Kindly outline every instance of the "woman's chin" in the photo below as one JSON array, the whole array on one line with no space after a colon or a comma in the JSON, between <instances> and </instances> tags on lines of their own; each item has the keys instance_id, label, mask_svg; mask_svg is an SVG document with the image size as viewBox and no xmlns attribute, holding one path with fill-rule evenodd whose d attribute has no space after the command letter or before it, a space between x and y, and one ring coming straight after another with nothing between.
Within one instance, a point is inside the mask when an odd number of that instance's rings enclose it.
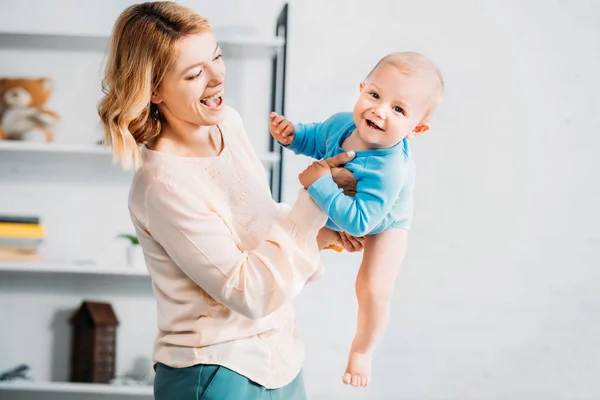
<instances>
[{"instance_id":1,"label":"woman's chin","mask_svg":"<svg viewBox=\"0 0 600 400\"><path fill-rule=\"evenodd\" d=\"M205 105L201 102L198 112L199 116L203 121L207 125L215 125L223 121L225 114L225 101L223 98L221 102L217 107L210 107Z\"/></svg>"},{"instance_id":2,"label":"woman's chin","mask_svg":"<svg viewBox=\"0 0 600 400\"><path fill-rule=\"evenodd\" d=\"M222 112L221 115L204 116L203 115L201 125L206 126L212 126L217 125L223 122L225 116Z\"/></svg>"}]
</instances>

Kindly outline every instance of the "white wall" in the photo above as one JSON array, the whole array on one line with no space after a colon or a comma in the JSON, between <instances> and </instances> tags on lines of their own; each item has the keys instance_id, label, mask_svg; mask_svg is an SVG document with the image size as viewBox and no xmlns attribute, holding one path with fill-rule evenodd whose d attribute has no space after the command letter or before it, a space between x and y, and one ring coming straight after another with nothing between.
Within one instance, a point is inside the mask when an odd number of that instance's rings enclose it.
<instances>
[{"instance_id":1,"label":"white wall","mask_svg":"<svg viewBox=\"0 0 600 400\"><path fill-rule=\"evenodd\" d=\"M287 107L287 116L297 121L320 120L339 110L351 110L362 78L385 52L413 49L427 54L439 65L447 82L447 95L430 132L412 143L418 171L415 216L408 254L394 297L392 321L375 358L373 386L359 390L344 387L340 382L355 324L353 282L361 256L325 255L329 270L323 280L306 289L298 301L300 319L307 344L306 379L311 399L453 399L593 400L600 398L600 237L599 133L600 3L590 0L566 2L524 1L390 1L307 0L292 2ZM286 154L284 196L289 202L296 197L297 177L309 160Z\"/></svg>"}]
</instances>

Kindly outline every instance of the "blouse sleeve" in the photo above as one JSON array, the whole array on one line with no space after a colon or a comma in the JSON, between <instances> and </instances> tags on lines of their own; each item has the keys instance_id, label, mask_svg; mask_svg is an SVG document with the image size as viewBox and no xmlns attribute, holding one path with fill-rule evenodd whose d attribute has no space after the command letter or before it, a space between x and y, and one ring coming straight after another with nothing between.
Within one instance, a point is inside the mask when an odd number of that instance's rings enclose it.
<instances>
[{"instance_id":1,"label":"blouse sleeve","mask_svg":"<svg viewBox=\"0 0 600 400\"><path fill-rule=\"evenodd\" d=\"M312 200L306 191L302 189L296 202L286 214L284 205L280 208L283 218L273 222L271 228L264 241L252 250L241 249L221 217L206 205L202 204L183 187L167 187L163 184L154 184L146 193L147 231L164 249L176 265L191 279L212 297L231 309L252 319L258 319L271 313L298 295L309 278L318 270L320 262L316 236L327 220L326 216Z\"/></svg>"}]
</instances>

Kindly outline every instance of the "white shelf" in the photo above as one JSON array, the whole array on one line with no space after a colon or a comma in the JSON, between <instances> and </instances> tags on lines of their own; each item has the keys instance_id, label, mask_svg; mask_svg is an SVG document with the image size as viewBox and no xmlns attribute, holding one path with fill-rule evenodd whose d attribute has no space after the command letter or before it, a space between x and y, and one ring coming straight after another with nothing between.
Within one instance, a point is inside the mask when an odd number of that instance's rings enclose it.
<instances>
[{"instance_id":1,"label":"white shelf","mask_svg":"<svg viewBox=\"0 0 600 400\"><path fill-rule=\"evenodd\" d=\"M104 52L107 48L110 38L108 35L94 35L59 33L27 32L29 33L0 31L0 48L24 48L47 49L81 50L86 51L100 51ZM217 32L217 39L223 50L227 56L236 57L269 57L275 55L277 50L283 47L284 39L280 37L275 37L231 36L219 37Z\"/></svg>"},{"instance_id":2,"label":"white shelf","mask_svg":"<svg viewBox=\"0 0 600 400\"><path fill-rule=\"evenodd\" d=\"M79 154L84 155L111 155L111 150L100 145L79 145L65 144L50 142L51 143L43 142L11 141L0 141L0 152L20 152L43 153Z\"/></svg>"},{"instance_id":3,"label":"white shelf","mask_svg":"<svg viewBox=\"0 0 600 400\"><path fill-rule=\"evenodd\" d=\"M72 154L73 155L100 155L112 157L111 150L100 145L80 145L64 144L52 142L49 143L45 142L8 141L0 141L0 157L2 152L46 153L54 153L64 155ZM280 158L279 153L273 152L259 155L260 160L267 165L277 163Z\"/></svg>"},{"instance_id":4,"label":"white shelf","mask_svg":"<svg viewBox=\"0 0 600 400\"><path fill-rule=\"evenodd\" d=\"M275 152L271 152L261 155L259 155L260 160L265 164L273 164L277 163L280 159L280 154Z\"/></svg>"},{"instance_id":5,"label":"white shelf","mask_svg":"<svg viewBox=\"0 0 600 400\"><path fill-rule=\"evenodd\" d=\"M80 265L65 263L28 262L0 262L0 273L4 272L17 273L35 273L58 274L76 274L99 275L118 276L149 277L148 271L144 268L132 267L111 267L87 265Z\"/></svg>"},{"instance_id":6,"label":"white shelf","mask_svg":"<svg viewBox=\"0 0 600 400\"><path fill-rule=\"evenodd\" d=\"M24 392L22 391L39 392L70 393L91 394L107 394L120 395L143 396L153 396L153 386L129 385L119 385L101 384L81 383L59 382L45 382L15 381L13 382L0 382L0 392L5 391L13 391Z\"/></svg>"},{"instance_id":7,"label":"white shelf","mask_svg":"<svg viewBox=\"0 0 600 400\"><path fill-rule=\"evenodd\" d=\"M217 38L226 58L229 57L242 57L246 58L261 57L271 57L275 55L278 50L283 48L284 43L284 39L280 37L263 38L241 37L226 38L220 39L217 35Z\"/></svg>"}]
</instances>

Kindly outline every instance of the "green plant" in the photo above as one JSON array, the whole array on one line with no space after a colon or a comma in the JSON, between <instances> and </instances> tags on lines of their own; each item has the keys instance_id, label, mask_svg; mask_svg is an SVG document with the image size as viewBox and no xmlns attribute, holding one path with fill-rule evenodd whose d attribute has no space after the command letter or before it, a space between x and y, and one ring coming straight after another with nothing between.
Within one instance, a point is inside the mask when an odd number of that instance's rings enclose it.
<instances>
[{"instance_id":1,"label":"green plant","mask_svg":"<svg viewBox=\"0 0 600 400\"><path fill-rule=\"evenodd\" d=\"M116 237L118 238L122 238L127 239L130 241L131 245L139 245L139 240L136 235L130 234L121 234Z\"/></svg>"}]
</instances>

